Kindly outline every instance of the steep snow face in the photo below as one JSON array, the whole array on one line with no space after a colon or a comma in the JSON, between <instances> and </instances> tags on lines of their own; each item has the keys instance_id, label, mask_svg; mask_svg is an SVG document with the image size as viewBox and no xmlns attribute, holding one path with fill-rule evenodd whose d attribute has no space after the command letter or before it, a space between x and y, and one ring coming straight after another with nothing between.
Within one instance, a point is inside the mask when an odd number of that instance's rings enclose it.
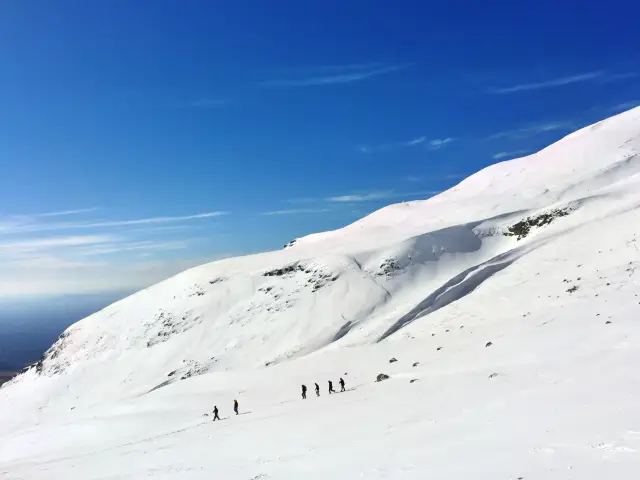
<instances>
[{"instance_id":1,"label":"steep snow face","mask_svg":"<svg viewBox=\"0 0 640 480\"><path fill-rule=\"evenodd\" d=\"M492 165L432 199L389 206L342 229L303 237L281 251L224 260L197 267L116 303L70 327L35 367L0 389L0 472L18 478L237 478L317 478L481 478L624 478L640 466L640 416L637 401L640 389L633 370L640 359L640 301L635 269L640 265L640 156L640 107L576 132L532 156ZM235 397L252 412L217 426L201 415L217 403L230 404ZM325 380L342 376L356 390L324 398ZM315 381L323 386L323 397L294 404L301 382L312 388ZM220 461L203 460L212 451L218 451ZM378 373L389 373L390 379L376 384ZM470 462L459 462L461 451Z\"/></svg>"}]
</instances>

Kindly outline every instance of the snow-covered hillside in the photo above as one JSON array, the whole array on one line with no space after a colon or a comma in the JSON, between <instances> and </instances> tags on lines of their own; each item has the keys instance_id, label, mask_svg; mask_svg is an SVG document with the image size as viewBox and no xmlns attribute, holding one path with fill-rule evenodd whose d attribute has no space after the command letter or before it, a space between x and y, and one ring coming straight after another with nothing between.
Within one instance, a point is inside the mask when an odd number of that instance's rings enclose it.
<instances>
[{"instance_id":1,"label":"snow-covered hillside","mask_svg":"<svg viewBox=\"0 0 640 480\"><path fill-rule=\"evenodd\" d=\"M388 206L342 229L303 237L281 251L224 260L194 268L112 305L70 327L33 368L0 389L0 479L222 478L227 479L425 478L456 479L570 479L635 478L640 470L640 290L636 273L640 265L640 107L575 132L536 154L488 167L434 198ZM343 377L348 391L327 396L327 380ZM217 404L224 421L213 423L209 414ZM241 416L231 413L232 400L239 399ZM307 400L300 399L300 384L310 387ZM320 399L313 392L314 381L321 385ZM378 373L390 375L389 380L375 382Z\"/></svg>"}]
</instances>

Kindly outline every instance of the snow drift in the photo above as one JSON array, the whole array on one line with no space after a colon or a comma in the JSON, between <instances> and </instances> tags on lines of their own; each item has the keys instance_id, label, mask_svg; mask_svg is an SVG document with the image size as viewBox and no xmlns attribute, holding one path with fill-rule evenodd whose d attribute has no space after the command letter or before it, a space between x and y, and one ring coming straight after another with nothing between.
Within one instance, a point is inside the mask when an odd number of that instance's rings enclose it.
<instances>
[{"instance_id":1,"label":"snow drift","mask_svg":"<svg viewBox=\"0 0 640 480\"><path fill-rule=\"evenodd\" d=\"M631 478L640 466L640 411L637 407L640 385L634 366L640 361L640 294L635 273L640 261L637 233L640 229L640 107L576 132L536 154L490 166L434 198L388 206L342 229L302 237L280 251L223 260L192 269L116 303L70 327L33 367L0 390L0 477L15 478L239 478L478 478ZM202 414L236 399L247 414L214 423ZM334 397L324 396L326 380L343 376L352 390ZM298 402L299 384L321 383L324 395ZM374 382L380 372L391 376L386 382Z\"/></svg>"}]
</instances>

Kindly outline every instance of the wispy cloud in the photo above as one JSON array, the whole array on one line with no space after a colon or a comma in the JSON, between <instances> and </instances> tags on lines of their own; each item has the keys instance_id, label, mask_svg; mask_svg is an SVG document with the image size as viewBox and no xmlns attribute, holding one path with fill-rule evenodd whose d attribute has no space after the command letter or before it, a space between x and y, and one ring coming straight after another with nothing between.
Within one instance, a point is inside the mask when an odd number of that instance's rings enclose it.
<instances>
[{"instance_id":1,"label":"wispy cloud","mask_svg":"<svg viewBox=\"0 0 640 480\"><path fill-rule=\"evenodd\" d=\"M331 209L325 208L308 208L304 209L290 209L278 210L262 212L261 215L269 216L288 215L311 214L325 213L331 211Z\"/></svg>"},{"instance_id":2,"label":"wispy cloud","mask_svg":"<svg viewBox=\"0 0 640 480\"><path fill-rule=\"evenodd\" d=\"M400 149L404 148L415 147L426 144L430 150L435 150L443 147L455 141L456 139L452 137L441 139L434 139L430 140L425 136L421 136L409 140L372 146L368 145L359 145L356 149L360 152L366 154L383 151Z\"/></svg>"},{"instance_id":3,"label":"wispy cloud","mask_svg":"<svg viewBox=\"0 0 640 480\"><path fill-rule=\"evenodd\" d=\"M387 199L411 197L424 196L430 196L441 192L438 191L429 191L407 192L397 192L394 190L388 190L384 191L374 191L366 193L359 193L337 196L329 197L324 200L331 202L349 203L350 202L366 202Z\"/></svg>"},{"instance_id":4,"label":"wispy cloud","mask_svg":"<svg viewBox=\"0 0 640 480\"><path fill-rule=\"evenodd\" d=\"M362 81L375 77L405 69L414 64L408 63L403 64L384 66L357 66L360 68L354 68L354 65L348 65L341 68L339 66L331 67L335 73L319 76L301 78L272 80L263 82L259 85L266 87L283 88L306 87L329 85L346 84Z\"/></svg>"},{"instance_id":5,"label":"wispy cloud","mask_svg":"<svg viewBox=\"0 0 640 480\"><path fill-rule=\"evenodd\" d=\"M625 80L638 77L640 74L636 72L626 72L628 73L609 74L604 76L600 79L600 83L608 83L612 82Z\"/></svg>"},{"instance_id":6,"label":"wispy cloud","mask_svg":"<svg viewBox=\"0 0 640 480\"><path fill-rule=\"evenodd\" d=\"M463 174L455 173L453 174L448 174L444 175L443 179L453 179L451 180L457 179L461 179L465 178L470 174Z\"/></svg>"},{"instance_id":7,"label":"wispy cloud","mask_svg":"<svg viewBox=\"0 0 640 480\"><path fill-rule=\"evenodd\" d=\"M363 194L353 194L330 197L325 200L333 202L363 202L384 199L391 198L394 196L393 191L383 191L381 192L374 192Z\"/></svg>"},{"instance_id":8,"label":"wispy cloud","mask_svg":"<svg viewBox=\"0 0 640 480\"><path fill-rule=\"evenodd\" d=\"M518 84L506 87L491 88L487 90L487 93L500 95L504 94L508 94L545 89L555 88L573 84L591 82L606 83L623 80L635 77L639 74L634 72L622 73L609 73L605 71L595 71L574 75L561 77L538 82L526 83Z\"/></svg>"},{"instance_id":9,"label":"wispy cloud","mask_svg":"<svg viewBox=\"0 0 640 480\"><path fill-rule=\"evenodd\" d=\"M19 252L30 252L42 250L48 250L67 247L74 247L99 244L117 241L118 239L112 236L91 235L87 236L76 236L56 237L36 239L29 239L6 242L0 242L0 253L9 251L12 255Z\"/></svg>"},{"instance_id":10,"label":"wispy cloud","mask_svg":"<svg viewBox=\"0 0 640 480\"><path fill-rule=\"evenodd\" d=\"M71 229L90 229L153 224L161 224L194 220L198 219L211 218L229 214L229 212L221 211L215 211L183 216L157 217L151 217L139 219L127 220L100 221L86 222L68 222L60 223L38 222L29 217L14 217L19 220L4 222L0 222L0 234L35 232Z\"/></svg>"},{"instance_id":11,"label":"wispy cloud","mask_svg":"<svg viewBox=\"0 0 640 480\"><path fill-rule=\"evenodd\" d=\"M603 71L592 72L557 78L540 82L519 84L507 87L493 88L487 90L488 93L495 94L507 94L535 90L553 88L572 84L592 81L601 77L606 73Z\"/></svg>"},{"instance_id":12,"label":"wispy cloud","mask_svg":"<svg viewBox=\"0 0 640 480\"><path fill-rule=\"evenodd\" d=\"M53 212L44 213L36 214L33 216L44 217L49 217L62 216L82 214L96 211L99 208L95 207L87 208L68 210Z\"/></svg>"},{"instance_id":13,"label":"wispy cloud","mask_svg":"<svg viewBox=\"0 0 640 480\"><path fill-rule=\"evenodd\" d=\"M407 175L401 178L403 180L412 183L422 183L430 181L434 181L451 180L464 178L468 175L463 174L451 173L452 174L434 175L425 176L413 175Z\"/></svg>"},{"instance_id":14,"label":"wispy cloud","mask_svg":"<svg viewBox=\"0 0 640 480\"><path fill-rule=\"evenodd\" d=\"M608 111L613 112L621 112L632 109L636 107L640 106L640 100L636 101L632 101L628 102L620 103L609 108Z\"/></svg>"},{"instance_id":15,"label":"wispy cloud","mask_svg":"<svg viewBox=\"0 0 640 480\"><path fill-rule=\"evenodd\" d=\"M188 240L156 242L154 241L142 241L138 242L102 245L78 250L78 255L83 256L94 256L142 250L142 251L147 252L174 250L186 249L193 241L198 240L193 238Z\"/></svg>"},{"instance_id":16,"label":"wispy cloud","mask_svg":"<svg viewBox=\"0 0 640 480\"><path fill-rule=\"evenodd\" d=\"M427 138L426 136L424 136L405 142L404 143L405 146L414 146L422 144L425 142L426 142Z\"/></svg>"},{"instance_id":17,"label":"wispy cloud","mask_svg":"<svg viewBox=\"0 0 640 480\"><path fill-rule=\"evenodd\" d=\"M431 140L429 143L429 148L433 150L436 150L442 148L455 141L456 141L456 139L451 137L447 137L449 138Z\"/></svg>"},{"instance_id":18,"label":"wispy cloud","mask_svg":"<svg viewBox=\"0 0 640 480\"><path fill-rule=\"evenodd\" d=\"M123 220L105 220L62 222L57 217L84 213L95 209L78 209L37 214L0 217L0 296L50 294L55 293L104 292L113 290L144 287L179 271L182 265L192 266L214 258L203 253L210 248L211 237L199 238L172 235L173 227L181 227L180 223L220 216L228 212L207 212L181 216L162 216ZM115 233L80 234L81 229L120 227L138 226L119 230ZM141 255L154 258L153 264L140 261ZM194 251L201 252L198 260L187 259Z\"/></svg>"},{"instance_id":19,"label":"wispy cloud","mask_svg":"<svg viewBox=\"0 0 640 480\"><path fill-rule=\"evenodd\" d=\"M125 220L107 221L81 224L83 223L74 224L73 228L95 228L106 227L123 226L136 225L153 224L186 221L207 218L217 217L230 214L229 212L223 211L215 211L183 216L153 217L130 220Z\"/></svg>"},{"instance_id":20,"label":"wispy cloud","mask_svg":"<svg viewBox=\"0 0 640 480\"><path fill-rule=\"evenodd\" d=\"M531 125L516 129L497 133L489 136L486 140L496 140L501 139L518 140L528 138L547 132L562 130L571 130L576 128L575 124L571 122L557 121L559 122L550 122Z\"/></svg>"},{"instance_id":21,"label":"wispy cloud","mask_svg":"<svg viewBox=\"0 0 640 480\"><path fill-rule=\"evenodd\" d=\"M524 155L530 153L530 150L518 150L514 151L500 152L493 155L492 159L497 160L499 160L507 158L513 158Z\"/></svg>"},{"instance_id":22,"label":"wispy cloud","mask_svg":"<svg viewBox=\"0 0 640 480\"><path fill-rule=\"evenodd\" d=\"M425 178L420 176L414 175L408 175L404 177L403 176L403 180L413 183L420 183L426 180L425 179Z\"/></svg>"}]
</instances>

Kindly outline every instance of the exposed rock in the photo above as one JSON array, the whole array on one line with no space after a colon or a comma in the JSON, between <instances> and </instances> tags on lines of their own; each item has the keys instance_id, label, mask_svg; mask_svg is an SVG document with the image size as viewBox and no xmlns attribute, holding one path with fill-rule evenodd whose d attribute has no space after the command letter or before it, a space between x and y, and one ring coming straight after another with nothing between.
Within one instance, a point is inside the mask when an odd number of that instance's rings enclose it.
<instances>
[{"instance_id":1,"label":"exposed rock","mask_svg":"<svg viewBox=\"0 0 640 480\"><path fill-rule=\"evenodd\" d=\"M299 263L295 263L286 266L268 271L262 274L266 277L282 276L293 273L297 271L304 271L304 267L298 264Z\"/></svg>"},{"instance_id":2,"label":"exposed rock","mask_svg":"<svg viewBox=\"0 0 640 480\"><path fill-rule=\"evenodd\" d=\"M489 347L489 346L493 345L492 342L488 342L485 346L485 347Z\"/></svg>"},{"instance_id":3,"label":"exposed rock","mask_svg":"<svg viewBox=\"0 0 640 480\"><path fill-rule=\"evenodd\" d=\"M412 379L411 378L410 383L413 383L419 380L417 379Z\"/></svg>"},{"instance_id":4,"label":"exposed rock","mask_svg":"<svg viewBox=\"0 0 640 480\"><path fill-rule=\"evenodd\" d=\"M389 361L389 363L392 363L397 362L397 359L395 358L391 358Z\"/></svg>"},{"instance_id":5,"label":"exposed rock","mask_svg":"<svg viewBox=\"0 0 640 480\"><path fill-rule=\"evenodd\" d=\"M488 378L494 378L498 376L500 374L496 373L492 373Z\"/></svg>"},{"instance_id":6,"label":"exposed rock","mask_svg":"<svg viewBox=\"0 0 640 480\"><path fill-rule=\"evenodd\" d=\"M413 365L413 367L417 367L419 364L419 362L415 362Z\"/></svg>"},{"instance_id":7,"label":"exposed rock","mask_svg":"<svg viewBox=\"0 0 640 480\"><path fill-rule=\"evenodd\" d=\"M390 378L389 375L381 373L377 375L376 380L377 382L381 382L382 381Z\"/></svg>"},{"instance_id":8,"label":"exposed rock","mask_svg":"<svg viewBox=\"0 0 640 480\"><path fill-rule=\"evenodd\" d=\"M381 263L379 272L376 273L377 276L382 276L386 275L388 276L401 269L401 268L395 259L386 259Z\"/></svg>"},{"instance_id":9,"label":"exposed rock","mask_svg":"<svg viewBox=\"0 0 640 480\"><path fill-rule=\"evenodd\" d=\"M167 341L174 336L187 331L202 322L203 318L199 316L194 316L189 312L185 313L180 319L175 318L171 312L160 310L153 322L148 327L145 333L148 339L146 346L150 348L156 345Z\"/></svg>"},{"instance_id":10,"label":"exposed rock","mask_svg":"<svg viewBox=\"0 0 640 480\"><path fill-rule=\"evenodd\" d=\"M566 208L564 209L555 209L547 213L543 213L535 217L529 217L516 223L508 228L508 232L503 233L506 236L517 236L517 240L520 240L528 235L533 227L541 227L550 224L554 219L569 215L570 209Z\"/></svg>"}]
</instances>

